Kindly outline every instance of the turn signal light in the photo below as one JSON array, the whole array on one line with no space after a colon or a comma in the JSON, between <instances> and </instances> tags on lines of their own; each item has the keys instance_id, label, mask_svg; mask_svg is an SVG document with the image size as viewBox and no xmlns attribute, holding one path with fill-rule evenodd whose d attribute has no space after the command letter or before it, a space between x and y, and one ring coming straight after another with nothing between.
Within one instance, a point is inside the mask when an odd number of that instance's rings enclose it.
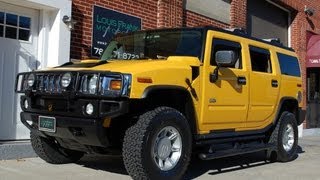
<instances>
[{"instance_id":1,"label":"turn signal light","mask_svg":"<svg viewBox=\"0 0 320 180\"><path fill-rule=\"evenodd\" d=\"M151 78L147 77L138 77L137 80L139 83L152 83L153 82Z\"/></svg>"},{"instance_id":2,"label":"turn signal light","mask_svg":"<svg viewBox=\"0 0 320 180\"><path fill-rule=\"evenodd\" d=\"M121 86L122 84L121 80L111 80L110 83L110 90L121 90Z\"/></svg>"}]
</instances>

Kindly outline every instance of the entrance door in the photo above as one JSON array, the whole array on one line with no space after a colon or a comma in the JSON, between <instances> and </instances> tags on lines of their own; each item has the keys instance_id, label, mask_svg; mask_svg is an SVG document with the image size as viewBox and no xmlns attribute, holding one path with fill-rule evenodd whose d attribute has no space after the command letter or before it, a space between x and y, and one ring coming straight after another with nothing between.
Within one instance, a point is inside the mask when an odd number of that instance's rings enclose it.
<instances>
[{"instance_id":1,"label":"entrance door","mask_svg":"<svg viewBox=\"0 0 320 180\"><path fill-rule=\"evenodd\" d=\"M307 110L307 119L306 117L307 122L306 124L307 128L319 128L320 126L320 35L317 35L310 32L308 32L307 35L308 42L307 47L307 57L306 61L307 73L307 103L308 101Z\"/></svg>"},{"instance_id":2,"label":"entrance door","mask_svg":"<svg viewBox=\"0 0 320 180\"><path fill-rule=\"evenodd\" d=\"M37 56L37 41L39 24L38 22L39 14L38 10L31 9L0 2L0 140L6 140L29 139L29 131L20 121L20 111L19 96L14 93L15 79L17 73L25 71L30 71L36 69L38 65Z\"/></svg>"}]
</instances>

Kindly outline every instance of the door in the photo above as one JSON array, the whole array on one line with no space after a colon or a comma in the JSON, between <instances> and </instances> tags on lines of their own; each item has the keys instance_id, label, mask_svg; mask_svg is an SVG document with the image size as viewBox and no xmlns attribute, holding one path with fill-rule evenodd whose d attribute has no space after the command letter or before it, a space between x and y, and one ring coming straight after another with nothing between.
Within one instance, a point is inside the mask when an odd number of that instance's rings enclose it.
<instances>
[{"instance_id":1,"label":"door","mask_svg":"<svg viewBox=\"0 0 320 180\"><path fill-rule=\"evenodd\" d=\"M248 128L262 128L270 123L273 119L273 113L275 113L278 98L279 84L280 79L276 74L276 70L274 66L275 63L269 50L262 48L254 46L249 46L249 51L251 64L250 81L250 99L248 116L247 125Z\"/></svg>"},{"instance_id":2,"label":"door","mask_svg":"<svg viewBox=\"0 0 320 180\"><path fill-rule=\"evenodd\" d=\"M241 48L240 38L238 37L217 32L214 33L208 32L208 42L207 46L210 46L211 53L206 53L204 63L204 79L202 87L203 97L202 116L201 120L202 126L202 131L208 131L223 130L228 131L239 130L244 127L247 116L248 104L248 86L246 82L248 79L248 75L245 62L243 59L242 46ZM215 56L217 51L224 51L224 50L236 52L235 53L238 60L235 65L228 67L220 67L218 79L216 82L210 82L210 75L216 67ZM206 48L207 52L210 48ZM230 38L226 37L230 36Z\"/></svg>"},{"instance_id":3,"label":"door","mask_svg":"<svg viewBox=\"0 0 320 180\"><path fill-rule=\"evenodd\" d=\"M38 22L39 12L36 10L22 7L0 2L0 140L6 140L29 139L29 131L20 121L20 112L19 97L14 92L15 78L17 73L26 71L30 71L37 68L38 64L37 57L37 50Z\"/></svg>"}]
</instances>

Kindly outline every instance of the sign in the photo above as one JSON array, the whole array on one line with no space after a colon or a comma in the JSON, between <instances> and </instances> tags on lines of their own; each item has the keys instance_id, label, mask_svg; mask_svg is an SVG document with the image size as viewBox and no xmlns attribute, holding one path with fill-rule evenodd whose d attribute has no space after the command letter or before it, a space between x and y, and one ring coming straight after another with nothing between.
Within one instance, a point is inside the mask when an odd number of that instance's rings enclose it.
<instances>
[{"instance_id":1,"label":"sign","mask_svg":"<svg viewBox=\"0 0 320 180\"><path fill-rule=\"evenodd\" d=\"M103 51L106 47L111 39L118 33L125 33L140 30L141 28L141 18L136 17L108 9L97 6L94 6L93 17L92 30L93 28L92 34L92 38L91 57L100 57Z\"/></svg>"}]
</instances>

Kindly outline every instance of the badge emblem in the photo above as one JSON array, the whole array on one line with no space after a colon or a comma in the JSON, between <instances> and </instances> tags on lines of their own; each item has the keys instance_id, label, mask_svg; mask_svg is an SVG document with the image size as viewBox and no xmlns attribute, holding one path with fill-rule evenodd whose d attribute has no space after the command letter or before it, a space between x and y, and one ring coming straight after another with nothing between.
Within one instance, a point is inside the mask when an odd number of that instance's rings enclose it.
<instances>
[{"instance_id":1,"label":"badge emblem","mask_svg":"<svg viewBox=\"0 0 320 180\"><path fill-rule=\"evenodd\" d=\"M53 106L54 105L50 104L48 106L48 111L51 112L53 111Z\"/></svg>"}]
</instances>

